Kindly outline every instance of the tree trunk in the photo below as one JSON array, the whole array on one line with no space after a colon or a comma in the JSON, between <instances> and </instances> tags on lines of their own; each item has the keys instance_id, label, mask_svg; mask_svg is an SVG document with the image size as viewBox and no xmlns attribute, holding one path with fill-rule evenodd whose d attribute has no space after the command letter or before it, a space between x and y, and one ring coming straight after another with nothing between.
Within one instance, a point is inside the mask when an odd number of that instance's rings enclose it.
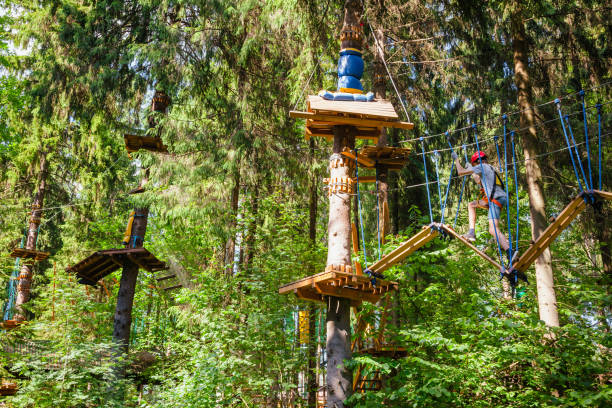
<instances>
[{"instance_id":1,"label":"tree trunk","mask_svg":"<svg viewBox=\"0 0 612 408\"><path fill-rule=\"evenodd\" d=\"M115 378L119 380L125 378L125 364L124 360L128 353L132 318L132 311L139 266L127 258L124 262L117 299L113 330L114 357L117 363L115 367ZM129 242L132 243L132 248L138 248L143 246L147 226L148 212L148 208L136 208Z\"/></svg>"},{"instance_id":2,"label":"tree trunk","mask_svg":"<svg viewBox=\"0 0 612 408\"><path fill-rule=\"evenodd\" d=\"M306 387L308 398L307 404L309 408L316 408L317 378L317 351L316 316L317 309L314 303L310 302L308 309L309 340L307 352L307 374ZM311 177L309 212L309 237L311 245L311 249L314 251L316 247L316 230L317 208L317 178L314 172ZM314 159L314 138L310 138L310 150L311 166ZM310 271L309 275L315 275L315 266L313 263L310 267Z\"/></svg>"},{"instance_id":3,"label":"tree trunk","mask_svg":"<svg viewBox=\"0 0 612 408\"><path fill-rule=\"evenodd\" d=\"M47 176L49 164L45 153L43 152L40 161L40 170L37 182L38 188L33 200L31 214L27 236L25 245L25 249L36 250L39 227L41 221L44 198L46 191ZM17 295L15 304L16 310L14 319L18 321L22 321L26 320L26 312L22 306L29 301L32 276L33 264L24 262L20 271Z\"/></svg>"},{"instance_id":4,"label":"tree trunk","mask_svg":"<svg viewBox=\"0 0 612 408\"><path fill-rule=\"evenodd\" d=\"M515 75L515 81L518 91L518 101L520 112L520 127L529 129L523 136L523 148L526 167L526 179L530 205L532 236L534 242L545 230L547 221L540 166L536 158L537 154L537 137L535 124L535 113L532 107L532 92L528 67L528 44L521 15L517 12L512 21L512 40ZM559 327L559 320L557 308L556 296L553 284L553 275L550 250L547 248L535 262L537 288L540 319L550 326Z\"/></svg>"},{"instance_id":5,"label":"tree trunk","mask_svg":"<svg viewBox=\"0 0 612 408\"><path fill-rule=\"evenodd\" d=\"M344 360L351 358L350 341L351 334L350 323L350 300L329 296L326 321L327 335L326 349L328 359L327 368L328 406L344 407L343 401L350 396L352 389L352 372L343 366ZM329 198L328 249L327 265L351 265L350 195L346 193L332 192ZM356 129L350 126L335 126L333 153L330 158L330 179L346 179L352 176L350 166L351 162L343 158L340 153L344 147L353 148Z\"/></svg>"}]
</instances>

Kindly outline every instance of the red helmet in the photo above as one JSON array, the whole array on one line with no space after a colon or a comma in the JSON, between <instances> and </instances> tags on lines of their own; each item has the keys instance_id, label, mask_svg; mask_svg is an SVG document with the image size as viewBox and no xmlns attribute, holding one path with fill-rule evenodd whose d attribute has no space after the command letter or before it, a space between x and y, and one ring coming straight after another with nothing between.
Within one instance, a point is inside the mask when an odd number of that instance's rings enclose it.
<instances>
[{"instance_id":1,"label":"red helmet","mask_svg":"<svg viewBox=\"0 0 612 408\"><path fill-rule=\"evenodd\" d=\"M486 159L487 157L485 153L481 151L478 151L474 153L471 158L471 163L473 164L480 161L478 160L480 159Z\"/></svg>"}]
</instances>

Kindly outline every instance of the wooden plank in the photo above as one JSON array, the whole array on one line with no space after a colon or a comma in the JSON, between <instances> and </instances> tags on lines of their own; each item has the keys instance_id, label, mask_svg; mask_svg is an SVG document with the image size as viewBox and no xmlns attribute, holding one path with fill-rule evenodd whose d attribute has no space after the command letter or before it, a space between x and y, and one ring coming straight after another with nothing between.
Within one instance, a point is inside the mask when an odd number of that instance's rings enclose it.
<instances>
[{"instance_id":1,"label":"wooden plank","mask_svg":"<svg viewBox=\"0 0 612 408\"><path fill-rule=\"evenodd\" d=\"M513 265L514 269L518 271L525 272L529 267L544 251L578 215L586 208L586 203L580 194L570 202L555 219L538 238L519 258Z\"/></svg>"},{"instance_id":2,"label":"wooden plank","mask_svg":"<svg viewBox=\"0 0 612 408\"><path fill-rule=\"evenodd\" d=\"M375 304L379 299L381 297L370 293L354 289L347 288L339 286L333 286L323 283L317 284L317 290L323 295L339 297L354 300L365 300Z\"/></svg>"},{"instance_id":3,"label":"wooden plank","mask_svg":"<svg viewBox=\"0 0 612 408\"><path fill-rule=\"evenodd\" d=\"M316 283L320 281L326 280L334 277L336 272L321 272L321 273L308 277L302 279L295 282L290 283L280 287L279 290L279 294L282 294L293 291L293 289L305 286L311 286Z\"/></svg>"},{"instance_id":4,"label":"wooden plank","mask_svg":"<svg viewBox=\"0 0 612 408\"><path fill-rule=\"evenodd\" d=\"M388 121L347 117L317 114L309 112L291 111L289 116L293 118L311 119L309 120L328 122L334 125L340 125L344 124L349 125L369 127L385 127L405 129L410 130L414 128L414 124L409 122L397 121Z\"/></svg>"},{"instance_id":5,"label":"wooden plank","mask_svg":"<svg viewBox=\"0 0 612 408\"><path fill-rule=\"evenodd\" d=\"M475 252L488 262L495 267L498 271L502 269L501 265L494 260L485 253L479 249L468 240L461 235L456 232L450 227L443 224L439 224L439 227L449 234L456 238Z\"/></svg>"},{"instance_id":6,"label":"wooden plank","mask_svg":"<svg viewBox=\"0 0 612 408\"><path fill-rule=\"evenodd\" d=\"M419 232L403 243L397 248L369 267L370 270L380 273L400 262L414 252L435 238L439 233L428 226L424 226Z\"/></svg>"},{"instance_id":7,"label":"wooden plank","mask_svg":"<svg viewBox=\"0 0 612 408\"><path fill-rule=\"evenodd\" d=\"M612 192L603 191L599 190L592 190L594 194L595 194L600 197L607 200L612 200Z\"/></svg>"},{"instance_id":8,"label":"wooden plank","mask_svg":"<svg viewBox=\"0 0 612 408\"><path fill-rule=\"evenodd\" d=\"M369 102L339 101L333 101L327 100L315 95L310 95L308 98L308 103L309 111L325 111L341 113L345 113L359 115L375 116L389 120L397 120L398 116L392 104L386 100L376 100Z\"/></svg>"},{"instance_id":9,"label":"wooden plank","mask_svg":"<svg viewBox=\"0 0 612 408\"><path fill-rule=\"evenodd\" d=\"M375 161L370 160L363 156L359 155L358 155L356 159L355 153L354 151L350 150L345 150L340 153L345 157L355 160L362 165L369 168L374 168L375 164Z\"/></svg>"}]
</instances>

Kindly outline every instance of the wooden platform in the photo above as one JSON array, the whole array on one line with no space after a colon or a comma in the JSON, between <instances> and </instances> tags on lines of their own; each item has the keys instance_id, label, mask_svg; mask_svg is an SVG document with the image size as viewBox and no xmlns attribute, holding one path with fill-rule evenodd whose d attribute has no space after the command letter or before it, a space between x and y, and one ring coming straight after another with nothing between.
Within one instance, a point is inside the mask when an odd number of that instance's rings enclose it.
<instances>
[{"instance_id":1,"label":"wooden platform","mask_svg":"<svg viewBox=\"0 0 612 408\"><path fill-rule=\"evenodd\" d=\"M374 169L378 165L386 166L390 170L401 170L408 161L411 150L407 148L391 147L386 147L366 146L356 153L354 150L346 149L342 152L343 156L354 160L356 159L360 167L371 169ZM362 178L360 177L360 183Z\"/></svg>"},{"instance_id":2,"label":"wooden platform","mask_svg":"<svg viewBox=\"0 0 612 408\"><path fill-rule=\"evenodd\" d=\"M367 276L338 271L326 271L297 281L283 286L279 288L279 294L293 293L300 299L311 301L325 302L325 296L332 296L350 299L357 302L364 301L375 303L385 294L398 288L398 283L377 279L375 287L372 283L371 279Z\"/></svg>"},{"instance_id":3,"label":"wooden platform","mask_svg":"<svg viewBox=\"0 0 612 408\"><path fill-rule=\"evenodd\" d=\"M431 228L432 225L422 226L422 229L408 240L399 245L396 249L382 257L383 258L370 266L369 269L377 273L381 273L400 262L420 248L422 247L439 235L439 232Z\"/></svg>"},{"instance_id":4,"label":"wooden platform","mask_svg":"<svg viewBox=\"0 0 612 408\"><path fill-rule=\"evenodd\" d=\"M79 283L95 286L98 281L116 270L122 267L125 261L130 261L136 264L141 268L151 272L167 269L166 264L158 259L145 248L129 248L125 249L113 249L98 251L76 264L66 269L67 272L72 273L76 275Z\"/></svg>"},{"instance_id":5,"label":"wooden platform","mask_svg":"<svg viewBox=\"0 0 612 408\"><path fill-rule=\"evenodd\" d=\"M50 253L41 251L25 249L26 248L14 248L10 255L11 257L16 258L20 258L26 260L37 261L41 261L47 259L50 255Z\"/></svg>"},{"instance_id":6,"label":"wooden platform","mask_svg":"<svg viewBox=\"0 0 612 408\"><path fill-rule=\"evenodd\" d=\"M124 134L124 140L127 152L130 154L139 150L144 149L150 151L163 153L167 153L168 151L161 138L153 136L143 136L128 134Z\"/></svg>"},{"instance_id":7,"label":"wooden platform","mask_svg":"<svg viewBox=\"0 0 612 408\"><path fill-rule=\"evenodd\" d=\"M26 322L22 321L14 320L5 320L1 322L0 321L0 326L2 329L9 330L17 328L20 325Z\"/></svg>"},{"instance_id":8,"label":"wooden platform","mask_svg":"<svg viewBox=\"0 0 612 408\"><path fill-rule=\"evenodd\" d=\"M16 382L6 380L2 379L0 383L0 396L9 396L14 395L16 394L18 390L18 386Z\"/></svg>"},{"instance_id":9,"label":"wooden platform","mask_svg":"<svg viewBox=\"0 0 612 408\"><path fill-rule=\"evenodd\" d=\"M587 206L584 196L592 193L596 198L608 200L612 200L612 193L604 191L594 190L593 191L582 193L573 199L561 212L539 237L536 241L532 243L529 247L518 259L513 265L513 269L524 273L531 265L552 243Z\"/></svg>"},{"instance_id":10,"label":"wooden platform","mask_svg":"<svg viewBox=\"0 0 612 408\"><path fill-rule=\"evenodd\" d=\"M389 127L407 129L413 129L415 124L399 121L398 115L390 102L385 100L377 100L370 102L336 101L329 101L315 95L309 95L307 101L307 112L295 111L290 111L290 117L306 119L306 138L313 136L322 137L333 139L333 125L354 125L357 129L357 138L377 141L383 127Z\"/></svg>"}]
</instances>

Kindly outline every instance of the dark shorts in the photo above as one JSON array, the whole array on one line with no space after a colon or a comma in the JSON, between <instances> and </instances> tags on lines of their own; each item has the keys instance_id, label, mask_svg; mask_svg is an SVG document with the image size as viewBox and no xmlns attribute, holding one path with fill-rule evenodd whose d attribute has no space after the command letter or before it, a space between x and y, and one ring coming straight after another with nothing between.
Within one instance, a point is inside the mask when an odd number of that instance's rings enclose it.
<instances>
[{"instance_id":1,"label":"dark shorts","mask_svg":"<svg viewBox=\"0 0 612 408\"><path fill-rule=\"evenodd\" d=\"M489 203L488 218L491 219L495 219L499 220L500 218L501 212L501 208L497 205L493 203ZM502 206L507 207L507 198L504 196L496 199Z\"/></svg>"}]
</instances>

